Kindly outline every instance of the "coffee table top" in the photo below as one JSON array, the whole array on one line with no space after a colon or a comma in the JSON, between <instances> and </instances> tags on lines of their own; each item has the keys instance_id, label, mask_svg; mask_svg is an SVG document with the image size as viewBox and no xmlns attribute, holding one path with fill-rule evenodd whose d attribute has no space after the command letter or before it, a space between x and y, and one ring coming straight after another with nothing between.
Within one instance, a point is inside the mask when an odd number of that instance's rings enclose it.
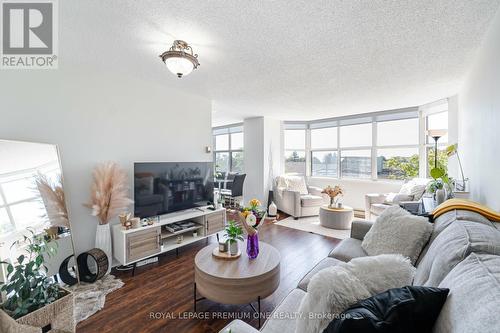
<instances>
[{"instance_id":1,"label":"coffee table top","mask_svg":"<svg viewBox=\"0 0 500 333\"><path fill-rule=\"evenodd\" d=\"M349 206L345 206L345 205L341 208L331 208L326 205L322 206L321 205L321 209L324 209L328 211L335 212L348 212L353 211L353 208Z\"/></svg>"},{"instance_id":2,"label":"coffee table top","mask_svg":"<svg viewBox=\"0 0 500 333\"><path fill-rule=\"evenodd\" d=\"M270 245L264 242L259 242L259 256L255 259L249 259L246 253L246 241L239 244L242 254L239 258L231 260L220 259L213 256L212 251L219 244L211 244L205 247L198 252L195 257L195 264L196 268L208 275L219 278L228 279L245 279L257 277L265 274L275 269L279 266L281 257L277 249Z\"/></svg>"}]
</instances>

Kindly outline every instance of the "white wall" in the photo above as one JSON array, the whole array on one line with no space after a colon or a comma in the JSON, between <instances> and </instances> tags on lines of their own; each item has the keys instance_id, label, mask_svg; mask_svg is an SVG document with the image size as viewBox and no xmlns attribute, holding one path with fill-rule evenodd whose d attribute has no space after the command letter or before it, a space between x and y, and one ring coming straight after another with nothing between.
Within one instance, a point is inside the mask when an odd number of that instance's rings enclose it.
<instances>
[{"instance_id":1,"label":"white wall","mask_svg":"<svg viewBox=\"0 0 500 333\"><path fill-rule=\"evenodd\" d=\"M350 179L336 179L316 177L310 177L308 180L308 184L322 188L329 186L340 185L344 191L343 199L342 200L344 204L352 207L355 209L364 210L365 206L364 199L365 194L370 193L381 193L398 192L401 187L402 183L398 182L364 180Z\"/></svg>"},{"instance_id":2,"label":"white wall","mask_svg":"<svg viewBox=\"0 0 500 333\"><path fill-rule=\"evenodd\" d=\"M459 114L458 95L453 96L448 98L448 144L458 143L459 133ZM450 157L448 160L448 174L455 179L460 180L461 176L457 157Z\"/></svg>"},{"instance_id":3,"label":"white wall","mask_svg":"<svg viewBox=\"0 0 500 333\"><path fill-rule=\"evenodd\" d=\"M496 15L478 53L474 66L467 77L464 85L459 93L459 151L463 159L465 176L470 178L470 188L472 199L483 203L500 212L500 90L500 9Z\"/></svg>"},{"instance_id":4,"label":"white wall","mask_svg":"<svg viewBox=\"0 0 500 333\"><path fill-rule=\"evenodd\" d=\"M205 146L211 145L211 104L209 100L169 89L165 86L156 85L128 77L106 77L104 73L71 72L61 69L49 71L3 71L0 75L0 138L58 144L61 154L66 193L69 201L70 216L77 254L93 247L97 221L82 204L88 200L92 169L97 163L109 160L116 161L128 171L132 185L133 161L212 161L212 154L205 153ZM165 80L174 79L166 76Z\"/></svg>"}]
</instances>

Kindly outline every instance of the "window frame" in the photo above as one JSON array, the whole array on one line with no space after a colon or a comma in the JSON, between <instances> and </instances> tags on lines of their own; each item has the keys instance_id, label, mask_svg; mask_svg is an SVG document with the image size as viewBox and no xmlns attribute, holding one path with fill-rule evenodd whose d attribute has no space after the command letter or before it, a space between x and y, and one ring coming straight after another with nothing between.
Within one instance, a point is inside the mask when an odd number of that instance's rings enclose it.
<instances>
[{"instance_id":1,"label":"window frame","mask_svg":"<svg viewBox=\"0 0 500 333\"><path fill-rule=\"evenodd\" d=\"M405 181L400 179L378 178L377 162L378 150L387 149L417 149L419 157L419 177L425 177L427 170L422 170L427 167L425 161L427 158L426 151L427 147L425 131L426 131L426 114L422 111L422 107L417 106L400 109L369 113L352 116L348 116L301 122L299 121L284 122L283 131L283 138L282 161L285 162L286 153L290 150L285 148L284 130L305 129L306 137L305 158L306 156L306 177L320 178L366 180L390 182L395 182L400 183ZM388 121L402 120L405 119L417 119L418 125L418 143L412 144L377 145L377 140L378 128L377 124ZM371 150L371 178L355 177L347 177L343 175L341 169L342 151L350 151L354 150ZM365 123L370 123L372 127L372 134L371 145L348 147L341 147L341 142L340 135L343 126L355 125ZM320 152L322 151L337 152L337 177L319 176L312 174L312 158L313 152ZM313 148L311 144L311 131L315 129L328 128L337 127L337 144L327 148ZM447 102L446 98L446 109L440 112L448 111ZM282 171L285 172L285 164L283 162Z\"/></svg>"},{"instance_id":2,"label":"window frame","mask_svg":"<svg viewBox=\"0 0 500 333\"><path fill-rule=\"evenodd\" d=\"M304 169L304 176L308 175L308 166L310 158L308 155L308 150L307 148L310 144L310 137L309 128L306 126L302 126L302 124L291 123L291 125L287 126L286 123L283 129L283 159L282 157L283 165L283 169L284 173L287 173L286 168L286 160L287 152L294 152L303 153L305 166ZM285 143L286 131L300 131L304 131L304 148L287 148Z\"/></svg>"},{"instance_id":3,"label":"window frame","mask_svg":"<svg viewBox=\"0 0 500 333\"><path fill-rule=\"evenodd\" d=\"M234 167L233 158L233 153L242 153L244 158L244 141L242 149L232 149L232 134L242 133L244 135L243 123L238 123L225 126L216 127L212 128L212 135L213 147L214 147L213 151L214 171L216 171L216 153L228 153L229 164L229 168L228 172L233 172L233 165ZM228 135L228 149L217 150L216 141L216 137L220 135ZM243 173L245 168L245 164L243 161Z\"/></svg>"}]
</instances>

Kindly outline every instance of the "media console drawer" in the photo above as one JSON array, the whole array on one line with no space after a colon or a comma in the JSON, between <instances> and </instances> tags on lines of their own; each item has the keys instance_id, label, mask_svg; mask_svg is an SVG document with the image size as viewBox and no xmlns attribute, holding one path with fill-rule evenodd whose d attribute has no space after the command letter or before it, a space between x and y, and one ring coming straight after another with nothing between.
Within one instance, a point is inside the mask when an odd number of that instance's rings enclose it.
<instances>
[{"instance_id":1,"label":"media console drawer","mask_svg":"<svg viewBox=\"0 0 500 333\"><path fill-rule=\"evenodd\" d=\"M218 232L224 229L225 223L225 211L220 211L222 212L215 212L206 216L207 234L208 235Z\"/></svg>"},{"instance_id":2,"label":"media console drawer","mask_svg":"<svg viewBox=\"0 0 500 333\"><path fill-rule=\"evenodd\" d=\"M132 261L150 256L161 252L161 227L157 227L146 230L135 232L131 234L127 234L126 239L127 249L127 263Z\"/></svg>"}]
</instances>

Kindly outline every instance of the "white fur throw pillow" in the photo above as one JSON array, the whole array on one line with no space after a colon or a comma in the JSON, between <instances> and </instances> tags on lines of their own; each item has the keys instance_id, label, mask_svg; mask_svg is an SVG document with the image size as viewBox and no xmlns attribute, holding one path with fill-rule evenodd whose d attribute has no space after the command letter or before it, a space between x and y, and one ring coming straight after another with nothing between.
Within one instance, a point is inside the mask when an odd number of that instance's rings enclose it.
<instances>
[{"instance_id":1,"label":"white fur throw pillow","mask_svg":"<svg viewBox=\"0 0 500 333\"><path fill-rule=\"evenodd\" d=\"M293 191L298 191L301 195L305 195L308 194L308 190L306 182L304 177L300 176L287 176L286 179L287 186L288 190Z\"/></svg>"},{"instance_id":2,"label":"white fur throw pillow","mask_svg":"<svg viewBox=\"0 0 500 333\"><path fill-rule=\"evenodd\" d=\"M371 256L382 254L400 254L409 258L414 265L423 248L429 239L433 229L432 224L428 222L427 218L409 214L407 211L397 206L392 206L385 210L376 220L365 236L361 245L367 254Z\"/></svg>"},{"instance_id":3,"label":"white fur throw pillow","mask_svg":"<svg viewBox=\"0 0 500 333\"><path fill-rule=\"evenodd\" d=\"M379 255L381 256L363 257L353 259L348 263L343 263L321 270L313 276L308 286L307 292L301 302L296 323L296 333L315 333L322 332L333 318L352 305L362 300L389 289L402 287L411 284L415 271L409 260L400 255Z\"/></svg>"}]
</instances>

